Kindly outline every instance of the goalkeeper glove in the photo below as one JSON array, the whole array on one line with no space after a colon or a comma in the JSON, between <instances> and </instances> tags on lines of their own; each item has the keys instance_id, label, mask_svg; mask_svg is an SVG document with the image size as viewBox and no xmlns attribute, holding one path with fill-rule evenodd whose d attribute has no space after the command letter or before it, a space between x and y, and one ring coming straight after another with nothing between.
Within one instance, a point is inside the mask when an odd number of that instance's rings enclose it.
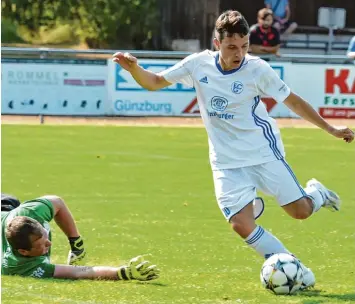
<instances>
[{"instance_id":1,"label":"goalkeeper glove","mask_svg":"<svg viewBox=\"0 0 355 304\"><path fill-rule=\"evenodd\" d=\"M83 243L83 240L80 235L79 237L69 238L69 242L71 247L71 249L69 252L67 262L70 265L82 265L83 260L86 254Z\"/></svg>"},{"instance_id":2,"label":"goalkeeper glove","mask_svg":"<svg viewBox=\"0 0 355 304\"><path fill-rule=\"evenodd\" d=\"M159 277L160 270L154 265L150 262L145 260L143 256L138 256L131 259L128 266L126 265L120 267L118 271L118 276L119 280L133 280L146 281L155 279Z\"/></svg>"}]
</instances>

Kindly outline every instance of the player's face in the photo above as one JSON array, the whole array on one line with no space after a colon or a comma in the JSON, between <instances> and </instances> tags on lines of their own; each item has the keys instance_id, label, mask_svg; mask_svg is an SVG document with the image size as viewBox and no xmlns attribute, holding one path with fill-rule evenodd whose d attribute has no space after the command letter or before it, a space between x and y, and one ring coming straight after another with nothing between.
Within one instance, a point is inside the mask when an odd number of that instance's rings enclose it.
<instances>
[{"instance_id":1,"label":"player's face","mask_svg":"<svg viewBox=\"0 0 355 304\"><path fill-rule=\"evenodd\" d=\"M19 252L23 255L31 257L41 256L47 253L48 253L49 249L51 245L51 241L48 238L48 234L43 228L43 232L41 236L33 235L30 236L32 247L30 250L22 250L22 248Z\"/></svg>"},{"instance_id":2,"label":"player's face","mask_svg":"<svg viewBox=\"0 0 355 304\"><path fill-rule=\"evenodd\" d=\"M273 19L272 15L268 15L265 19L259 19L259 24L261 24L261 25L264 29L268 29L272 24L273 23Z\"/></svg>"},{"instance_id":3,"label":"player's face","mask_svg":"<svg viewBox=\"0 0 355 304\"><path fill-rule=\"evenodd\" d=\"M235 69L240 67L241 63L247 52L249 47L249 34L243 37L238 34L234 34L233 36L229 37L224 37L222 41L215 39L214 40L215 47L219 50L220 54L219 62L221 66L224 70L230 70Z\"/></svg>"}]
</instances>

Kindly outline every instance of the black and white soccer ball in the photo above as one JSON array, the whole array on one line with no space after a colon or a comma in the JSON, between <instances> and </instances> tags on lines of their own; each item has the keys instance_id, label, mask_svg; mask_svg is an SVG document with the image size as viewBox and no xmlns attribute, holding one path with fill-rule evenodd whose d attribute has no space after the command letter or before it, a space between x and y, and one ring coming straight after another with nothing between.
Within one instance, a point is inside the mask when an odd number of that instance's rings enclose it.
<instances>
[{"instance_id":1,"label":"black and white soccer ball","mask_svg":"<svg viewBox=\"0 0 355 304\"><path fill-rule=\"evenodd\" d=\"M297 259L293 256L289 254L283 253L273 255L266 260L262 266L260 276L261 282L264 287L278 295L282 295L293 294L301 288L303 280L303 271L302 267Z\"/></svg>"}]
</instances>

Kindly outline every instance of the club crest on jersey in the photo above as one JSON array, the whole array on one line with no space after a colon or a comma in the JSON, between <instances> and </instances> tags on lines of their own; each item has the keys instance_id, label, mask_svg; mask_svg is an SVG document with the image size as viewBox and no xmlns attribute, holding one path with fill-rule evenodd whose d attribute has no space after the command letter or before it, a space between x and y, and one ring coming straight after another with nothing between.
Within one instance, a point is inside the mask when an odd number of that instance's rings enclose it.
<instances>
[{"instance_id":1,"label":"club crest on jersey","mask_svg":"<svg viewBox=\"0 0 355 304\"><path fill-rule=\"evenodd\" d=\"M237 81L236 81L232 83L231 88L232 92L236 94L240 94L243 90L243 84L241 82Z\"/></svg>"},{"instance_id":2,"label":"club crest on jersey","mask_svg":"<svg viewBox=\"0 0 355 304\"><path fill-rule=\"evenodd\" d=\"M218 96L214 96L211 100L211 107L216 111L224 111L228 105L228 100L226 98Z\"/></svg>"}]
</instances>

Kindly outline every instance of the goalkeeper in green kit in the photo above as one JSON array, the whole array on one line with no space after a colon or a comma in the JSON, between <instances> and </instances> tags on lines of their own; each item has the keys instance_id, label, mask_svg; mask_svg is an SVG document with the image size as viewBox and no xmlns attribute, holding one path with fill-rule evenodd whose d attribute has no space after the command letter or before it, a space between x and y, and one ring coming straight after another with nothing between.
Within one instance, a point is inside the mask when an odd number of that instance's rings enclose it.
<instances>
[{"instance_id":1,"label":"goalkeeper in green kit","mask_svg":"<svg viewBox=\"0 0 355 304\"><path fill-rule=\"evenodd\" d=\"M85 255L84 243L79 233L72 215L64 202L60 197L52 195L45 196L20 204L16 198L1 194L2 205L1 214L2 236L2 275L16 275L39 278L80 279L125 280L135 280L146 281L158 278L159 274L157 267L145 259L141 256L131 259L128 265L123 265L118 267L100 266L77 266L83 262ZM51 243L51 233L49 222L53 219L68 238L70 246L67 265L52 264L50 261Z\"/></svg>"}]
</instances>

